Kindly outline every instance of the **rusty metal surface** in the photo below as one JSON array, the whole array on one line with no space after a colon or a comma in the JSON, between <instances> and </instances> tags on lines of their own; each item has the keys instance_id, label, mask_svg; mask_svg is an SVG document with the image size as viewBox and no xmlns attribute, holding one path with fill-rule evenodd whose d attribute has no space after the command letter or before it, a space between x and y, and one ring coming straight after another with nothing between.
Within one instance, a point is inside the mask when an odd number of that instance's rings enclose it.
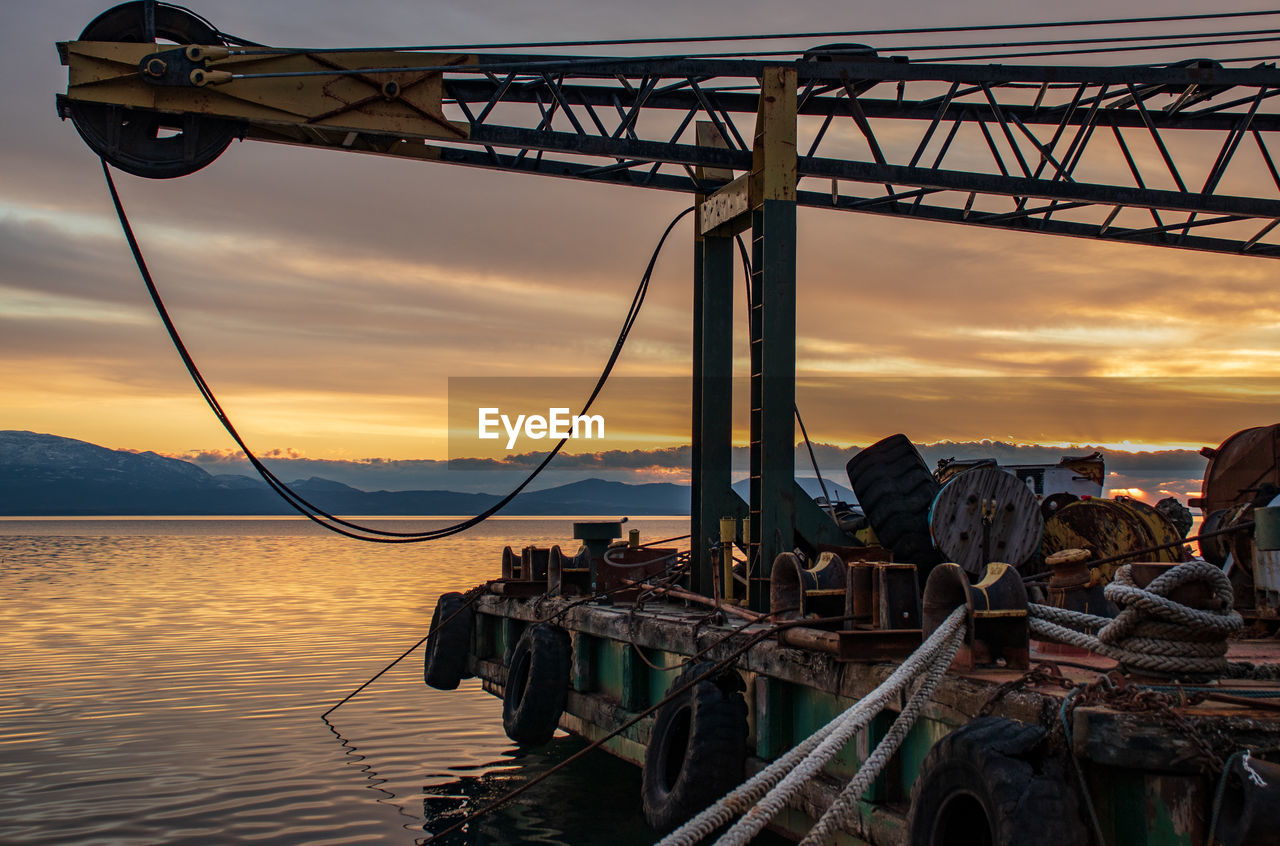
<instances>
[{"instance_id":1,"label":"rusty metal surface","mask_svg":"<svg viewBox=\"0 0 1280 846\"><path fill-rule=\"evenodd\" d=\"M778 636L779 643L800 649L811 649L832 655L842 662L854 662L873 663L902 660L910 656L923 642L923 632L919 629L895 629L891 630L859 629L832 631L803 627L798 627L781 631Z\"/></svg>"},{"instance_id":2,"label":"rusty metal surface","mask_svg":"<svg viewBox=\"0 0 1280 846\"><path fill-rule=\"evenodd\" d=\"M1046 589L1048 604L1054 607L1101 616L1112 617L1118 612L1115 606L1106 599L1103 586L1092 582L1092 577L1088 564L1090 556L1087 550L1069 549L1049 555L1045 562L1050 569L1051 577ZM1067 647L1075 650L1079 647Z\"/></svg>"},{"instance_id":3,"label":"rusty metal surface","mask_svg":"<svg viewBox=\"0 0 1280 846\"><path fill-rule=\"evenodd\" d=\"M1131 498L1119 497L1115 499L1085 499L1067 504L1054 513L1046 522L1041 551L1045 557L1066 549L1087 549L1094 559L1110 558L1165 543L1177 544L1182 538L1166 518L1151 506ZM1148 554L1148 560L1171 562L1183 561L1181 545ZM1124 562L1117 561L1094 568L1092 583L1109 583L1115 569Z\"/></svg>"},{"instance_id":4,"label":"rusty metal surface","mask_svg":"<svg viewBox=\"0 0 1280 846\"><path fill-rule=\"evenodd\" d=\"M559 619L571 631L624 643L633 642L647 650L688 656L704 650L711 660L738 642L731 637L719 649L714 645L738 627L710 624L702 610L666 603L650 603L633 615L628 607L577 605ZM754 646L738 663L742 671L810 687L853 701L874 689L892 669L892 658L881 664L841 661L838 654L791 647L770 640ZM1250 696L1238 696L1246 702L1206 700L1179 709L1194 723L1202 723L1216 731L1274 745L1280 741L1280 713ZM934 718L945 718L957 725L976 716L999 686L1022 679L1025 672L1007 667L964 669L954 667L935 695ZM990 713L1034 722L1048 709L1055 713L1067 693L1060 683L1042 683L1032 679L1003 696ZM477 601L477 613L528 622L545 619L571 604L567 599L519 599L488 595ZM1116 666L1114 661L1090 654L1068 659L1035 651L1030 658L1036 662L1052 662L1071 686L1093 682ZM1280 661L1280 644L1273 640L1232 641L1229 658L1260 663ZM1100 703L1091 706L1096 731L1106 730L1116 748L1109 757L1129 755L1121 735L1130 720L1112 725L1106 721L1123 713ZM1280 693L1280 681L1232 681L1226 691L1264 693ZM856 640L864 635L823 631L826 636ZM755 624L740 631L755 632L764 624ZM919 637L919 633L900 632L900 638Z\"/></svg>"},{"instance_id":5,"label":"rusty metal surface","mask_svg":"<svg viewBox=\"0 0 1280 846\"><path fill-rule=\"evenodd\" d=\"M678 552L676 548L646 547L635 548L623 546L616 546L609 549L605 558L596 562L597 590L608 591L625 586L630 582L661 575L670 568Z\"/></svg>"},{"instance_id":6,"label":"rusty metal surface","mask_svg":"<svg viewBox=\"0 0 1280 846\"><path fill-rule=\"evenodd\" d=\"M317 85L299 86L296 79L277 78L239 79L219 85L195 88L147 85L139 82L138 62L156 52L157 44L77 42L65 46L69 71L67 97L74 101L108 103L148 109L252 120L267 125L308 125L358 131L394 132L404 136L455 140L468 137L469 124L448 120L442 111L443 83L441 72L449 66L468 63L470 57L463 55L375 51L319 55L293 54L234 56L219 61L216 69L237 74L344 71L375 66L417 68L432 66L439 68L372 75L336 73ZM384 87L394 81L394 90Z\"/></svg>"},{"instance_id":7,"label":"rusty metal surface","mask_svg":"<svg viewBox=\"0 0 1280 846\"><path fill-rule=\"evenodd\" d=\"M837 657L842 661L878 662L900 660L910 656L923 642L923 631L919 629L893 629L881 630L863 629L861 630L843 630L835 633L838 638L838 648Z\"/></svg>"},{"instance_id":8,"label":"rusty metal surface","mask_svg":"<svg viewBox=\"0 0 1280 846\"><path fill-rule=\"evenodd\" d=\"M1280 742L1280 710L1243 695L1226 700L1204 687L1185 692L1133 685L1131 692L1089 698L1069 716L1074 751L1083 758L1106 829L1118 833L1126 828L1115 822L1133 818L1148 843L1178 843L1207 832L1211 779L1202 772L1206 757L1225 759L1242 743L1258 750ZM488 644L488 652L468 661L489 692L501 693L505 677L499 639L514 636L524 624L553 617L573 634L575 668L584 661L598 666L576 674L560 727L587 738L602 738L659 697L668 677L647 672L639 655L662 666L673 666L694 653L713 660L726 655L745 633L761 631L767 623L724 624L708 618L703 609L649 600L643 607L580 605L566 598L515 599L489 594L477 600L477 624L492 633L475 641ZM811 629L754 645L735 663L752 695L753 771L878 686L893 669L896 655L881 663L841 661L843 644L888 635L903 639L897 646L881 640L877 647L912 650L923 632L834 632ZM919 723L921 750L960 725L987 713L1032 723L1056 723L1063 701L1083 684L1102 691L1101 680L1115 662L1091 656L1071 661L1037 655L1038 664L1031 673L1004 667L960 671L954 667L934 693ZM899 792L885 795L863 808L878 825L875 842L902 843L904 798L918 760L907 755L890 785ZM646 717L606 746L611 753L639 763L653 723ZM800 836L829 803L828 794L806 794L783 814ZM1258 661L1280 657L1280 643L1256 641L1233 643L1233 655ZM1280 691L1278 682L1233 682L1230 691ZM988 612L1000 604L992 585L980 592ZM860 745L846 764L854 767L867 751ZM852 651L866 657L867 644L857 644ZM633 694L619 698L618 684ZM836 783L820 777L817 787ZM1109 843L1145 842L1120 838ZM617 664L606 673L604 662Z\"/></svg>"},{"instance_id":9,"label":"rusty metal surface","mask_svg":"<svg viewBox=\"0 0 1280 846\"><path fill-rule=\"evenodd\" d=\"M882 630L903 629L918 629L921 625L921 609L917 570L914 564L877 563L872 564L873 616L872 627Z\"/></svg>"},{"instance_id":10,"label":"rusty metal surface","mask_svg":"<svg viewBox=\"0 0 1280 846\"><path fill-rule=\"evenodd\" d=\"M795 554L789 552L777 555L770 572L770 610L780 619L794 619L812 615L821 616L837 616L845 611L849 567L833 552L822 552L817 559L804 562Z\"/></svg>"},{"instance_id":11,"label":"rusty metal surface","mask_svg":"<svg viewBox=\"0 0 1280 846\"><path fill-rule=\"evenodd\" d=\"M989 564L985 577L978 584L971 584L963 569L954 564L938 565L930 575L923 592L922 611L923 630L926 636L936 630L956 607L965 606L968 610L968 623L964 641L952 665L957 671L994 666L1026 670L1029 666L1029 646L1026 590L1015 569L1003 563Z\"/></svg>"},{"instance_id":12,"label":"rusty metal surface","mask_svg":"<svg viewBox=\"0 0 1280 846\"><path fill-rule=\"evenodd\" d=\"M1245 429L1230 436L1218 448L1204 448L1200 452L1210 460L1205 471L1200 507L1206 515L1218 510L1253 501L1263 484L1280 485L1280 423L1268 426Z\"/></svg>"}]
</instances>

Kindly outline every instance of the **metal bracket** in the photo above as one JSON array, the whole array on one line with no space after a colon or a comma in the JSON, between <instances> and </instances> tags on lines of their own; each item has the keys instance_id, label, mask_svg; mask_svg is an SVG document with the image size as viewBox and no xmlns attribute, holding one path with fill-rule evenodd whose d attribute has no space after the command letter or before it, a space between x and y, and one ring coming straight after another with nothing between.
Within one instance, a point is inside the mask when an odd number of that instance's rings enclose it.
<instances>
[{"instance_id":1,"label":"metal bracket","mask_svg":"<svg viewBox=\"0 0 1280 846\"><path fill-rule=\"evenodd\" d=\"M983 580L972 585L963 568L951 562L936 566L929 576L923 594L923 624L926 637L942 624L955 608L963 605L968 610L965 640L952 665L954 669L965 670L984 668L1029 669L1029 637L1026 590L1017 571L1006 563L989 563Z\"/></svg>"},{"instance_id":2,"label":"metal bracket","mask_svg":"<svg viewBox=\"0 0 1280 846\"><path fill-rule=\"evenodd\" d=\"M196 71L207 71L207 63L203 56L194 62L187 53L190 48L180 47L149 54L138 61L138 72L141 79L152 85L167 87L193 87L192 73Z\"/></svg>"}]
</instances>

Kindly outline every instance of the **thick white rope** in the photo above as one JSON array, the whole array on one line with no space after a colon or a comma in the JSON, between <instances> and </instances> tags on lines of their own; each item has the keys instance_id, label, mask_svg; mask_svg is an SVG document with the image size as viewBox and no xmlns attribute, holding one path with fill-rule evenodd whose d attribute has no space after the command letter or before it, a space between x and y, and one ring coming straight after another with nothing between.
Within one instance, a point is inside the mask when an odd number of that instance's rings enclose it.
<instances>
[{"instance_id":1,"label":"thick white rope","mask_svg":"<svg viewBox=\"0 0 1280 846\"><path fill-rule=\"evenodd\" d=\"M929 668L920 684L885 736L877 745L873 752L863 763L853 778L801 842L801 846L819 846L835 833L834 828L850 828L854 826L861 832L862 816L856 805L897 751L914 725L924 707L930 702L932 693L947 672L964 638L963 628L958 628L951 641Z\"/></svg>"},{"instance_id":2,"label":"thick white rope","mask_svg":"<svg viewBox=\"0 0 1280 846\"><path fill-rule=\"evenodd\" d=\"M1230 580L1221 569L1205 561L1193 561L1173 567L1153 580L1145 590L1135 586L1129 565L1119 568L1103 593L1123 610L1114 620L1053 607L1029 604L1029 629L1038 638L1074 645L1120 661L1124 666L1173 674L1210 675L1220 677L1228 673L1227 638L1244 626L1240 615L1231 609L1233 596ZM1169 599L1166 595L1179 586L1192 582L1206 582L1222 606L1219 610L1195 609Z\"/></svg>"},{"instance_id":3,"label":"thick white rope","mask_svg":"<svg viewBox=\"0 0 1280 846\"><path fill-rule=\"evenodd\" d=\"M957 608L919 648L873 691L741 785L658 842L658 846L692 846L707 838L717 829L739 814L747 814L755 828L741 841L724 839L749 831L740 823L717 843L747 842L782 808L786 801L835 755L855 734L866 726L914 678L940 665L942 674L949 667L963 637L964 608Z\"/></svg>"}]
</instances>

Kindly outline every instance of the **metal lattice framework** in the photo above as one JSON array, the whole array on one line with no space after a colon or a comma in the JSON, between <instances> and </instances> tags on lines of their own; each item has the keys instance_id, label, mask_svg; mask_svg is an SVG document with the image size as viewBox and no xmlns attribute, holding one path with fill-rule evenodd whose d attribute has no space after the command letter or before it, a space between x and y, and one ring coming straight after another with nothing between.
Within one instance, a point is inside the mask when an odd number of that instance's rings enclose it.
<instances>
[{"instance_id":1,"label":"metal lattice framework","mask_svg":"<svg viewBox=\"0 0 1280 846\"><path fill-rule=\"evenodd\" d=\"M1273 257L1280 255L1280 244L1267 240L1280 219L1280 179L1268 137L1280 129L1274 98L1280 91L1280 72L1274 68L1226 69L1207 62L1180 67L1078 67L919 65L890 60L798 62L798 205L1127 242ZM594 60L492 55L455 59L468 67L443 72L444 105L465 129L453 143L424 146L401 137L293 124L255 123L249 137L416 157L487 168L707 195L722 185L727 171L750 171L753 126L764 62L703 60ZM710 121L727 142L722 150L699 145L693 133L697 121ZM387 74L360 76L376 98ZM1224 192L1224 184L1246 184L1249 193ZM722 178L698 178L697 167Z\"/></svg>"}]
</instances>

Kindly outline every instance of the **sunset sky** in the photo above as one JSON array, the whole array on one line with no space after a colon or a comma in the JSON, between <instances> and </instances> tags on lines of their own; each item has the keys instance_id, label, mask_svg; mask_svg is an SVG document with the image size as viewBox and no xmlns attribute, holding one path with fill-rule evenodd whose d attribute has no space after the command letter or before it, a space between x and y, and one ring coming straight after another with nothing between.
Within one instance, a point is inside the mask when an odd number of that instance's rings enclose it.
<instances>
[{"instance_id":1,"label":"sunset sky","mask_svg":"<svg viewBox=\"0 0 1280 846\"><path fill-rule=\"evenodd\" d=\"M688 202L673 194L239 142L207 169L185 179L151 182L121 174L116 178L169 309L208 379L251 446L322 459L445 459L449 377L594 377L607 356L649 253L665 225ZM1280 420L1270 381L1280 376L1280 263L802 209L799 236L799 365L801 406L815 440L848 447L903 430L919 442L989 438L1013 442L1199 448L1242 428ZM53 0L7 6L0 14L0 58L7 81L0 141L0 428L52 433L113 447L181 454L233 447L193 387L152 311L112 212L97 160L53 106L66 78L52 43L73 38L110 0ZM1205 11L1192 2L937 2L839 3L830 0L607 3L566 0L461 2L222 0L193 8L227 31L266 43L347 46L429 42L623 37L1000 22ZM637 449L676 446L688 440L680 401L639 412L624 379L688 375L691 232L686 223L666 250L604 406ZM1076 377L1127 377L1087 382L1084 392L1069 389ZM1259 55L1271 46L1248 45L1236 55Z\"/></svg>"}]
</instances>

